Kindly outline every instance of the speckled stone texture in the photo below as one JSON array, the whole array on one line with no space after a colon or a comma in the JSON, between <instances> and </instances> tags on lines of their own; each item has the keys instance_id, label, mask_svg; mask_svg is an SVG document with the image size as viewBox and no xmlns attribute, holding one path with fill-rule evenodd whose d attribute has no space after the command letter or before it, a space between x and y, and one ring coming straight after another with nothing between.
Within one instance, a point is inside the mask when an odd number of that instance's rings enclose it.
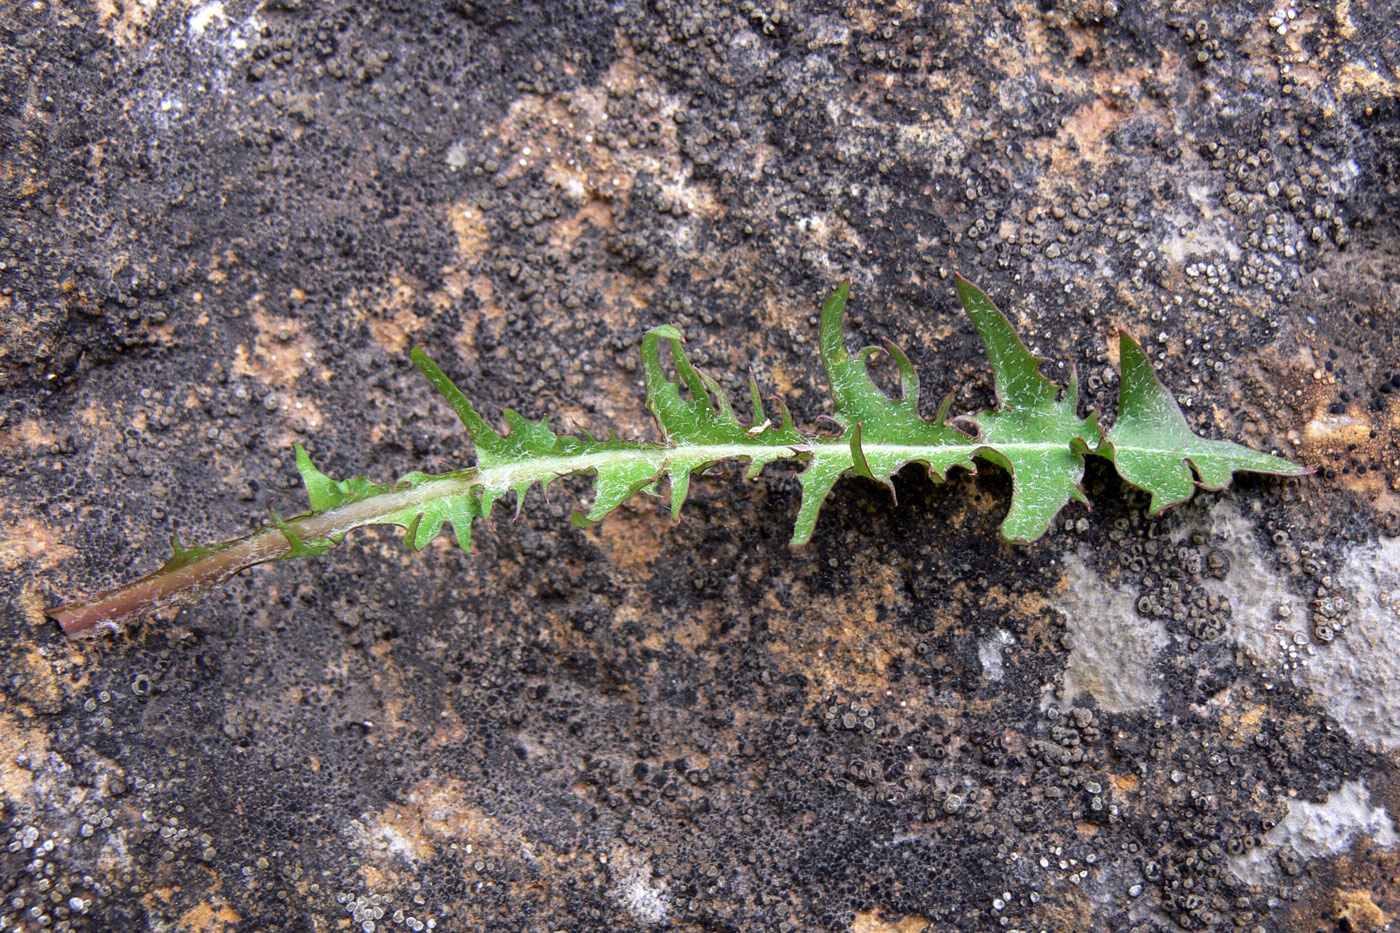
<instances>
[{"instance_id":1,"label":"speckled stone texture","mask_svg":"<svg viewBox=\"0 0 1400 933\"><path fill-rule=\"evenodd\" d=\"M756 2L7 0L0 4L0 921L2 930L391 931L1386 930L1400 913L1400 544L1400 326L1400 34L1391 2ZM634 354L641 332L673 322L698 360L738 397L749 369L811 430L829 409L814 342L818 302L842 275L854 279L852 340L896 339L919 365L929 403L953 392L956 412L991 403L987 365L951 290L955 270L987 290L1061 379L1077 364L1085 410L1114 411L1111 341L1120 326L1141 337L1198 431L1282 452L1319 470L1298 482L1251 478L1157 518L1101 464L1087 476L1092 511L1073 505L1041 542L1013 548L995 535L1010 484L993 466L938 486L909 469L888 493L854 478L838 485L808 548L785 545L798 498L791 468L745 483L733 468L697 482L680 525L646 497L587 532L566 522L587 484L569 482L478 528L472 555L443 540L416 556L390 534L359 534L329 558L264 567L99 649L65 643L41 606L157 567L172 535L211 541L303 507L288 445L301 439L328 471L386 478L464 461L464 436L405 359L410 344L425 344L493 419L505 405L595 430L649 431Z\"/></svg>"}]
</instances>

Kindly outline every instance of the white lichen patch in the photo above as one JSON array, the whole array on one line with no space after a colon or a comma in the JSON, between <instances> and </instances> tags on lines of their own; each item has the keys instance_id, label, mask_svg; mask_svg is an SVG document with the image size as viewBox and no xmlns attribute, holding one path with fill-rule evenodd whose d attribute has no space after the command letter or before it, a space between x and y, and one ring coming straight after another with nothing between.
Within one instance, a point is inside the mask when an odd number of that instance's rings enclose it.
<instances>
[{"instance_id":1,"label":"white lichen patch","mask_svg":"<svg viewBox=\"0 0 1400 933\"><path fill-rule=\"evenodd\" d=\"M420 854L416 846L415 841L395 826L387 823L380 823L374 827L371 839L374 850L396 857L416 866L420 859Z\"/></svg>"},{"instance_id":2,"label":"white lichen patch","mask_svg":"<svg viewBox=\"0 0 1400 933\"><path fill-rule=\"evenodd\" d=\"M978 646L978 657L983 669L983 674L989 681L996 682L1001 681L1004 675L1004 664L1002 654L1002 649L1013 644L1014 640L1011 634L1005 630L1000 629L980 640Z\"/></svg>"},{"instance_id":3,"label":"white lichen patch","mask_svg":"<svg viewBox=\"0 0 1400 933\"><path fill-rule=\"evenodd\" d=\"M1349 623L1332 643L1320 647L1307 665L1300 668L1304 681L1315 691L1327 712L1353 737L1373 749L1389 752L1400 750L1400 539L1383 539L1375 543L1354 548L1333 576L1338 591L1346 594L1352 605Z\"/></svg>"},{"instance_id":4,"label":"white lichen patch","mask_svg":"<svg viewBox=\"0 0 1400 933\"><path fill-rule=\"evenodd\" d=\"M1258 884L1266 882L1275 874L1274 856L1286 846L1304 861L1340 854L1350 848L1359 836L1368 837L1372 844L1383 847L1395 846L1397 839L1395 822L1384 808L1371 805L1369 793L1363 782L1358 780L1346 783L1320 804L1304 800L1289 800L1287 817L1263 837L1262 845L1230 860L1228 866L1233 874L1245 883Z\"/></svg>"},{"instance_id":5,"label":"white lichen patch","mask_svg":"<svg viewBox=\"0 0 1400 933\"><path fill-rule=\"evenodd\" d=\"M413 867L430 858L434 854L431 848L424 848L400 826L394 822L401 814L392 808L388 812L379 814L364 813L361 818L350 821L345 831L355 849L371 858L390 861L399 860Z\"/></svg>"},{"instance_id":6,"label":"white lichen patch","mask_svg":"<svg viewBox=\"0 0 1400 933\"><path fill-rule=\"evenodd\" d=\"M444 156L444 160L447 165L456 170L460 170L467 166L469 151L465 140L457 140L450 145Z\"/></svg>"},{"instance_id":7,"label":"white lichen patch","mask_svg":"<svg viewBox=\"0 0 1400 933\"><path fill-rule=\"evenodd\" d=\"M1063 702L1072 702L1079 693L1092 693L1102 711L1123 712L1155 709L1161 690L1161 679L1156 667L1157 656L1170 639L1161 621L1138 614L1133 590L1108 584L1090 566L1085 551L1068 554L1064 559L1066 589L1055 599L1055 606L1064 616L1071 649L1058 693Z\"/></svg>"},{"instance_id":8,"label":"white lichen patch","mask_svg":"<svg viewBox=\"0 0 1400 933\"><path fill-rule=\"evenodd\" d=\"M613 860L620 870L620 880L612 889L613 897L637 922L648 925L656 925L664 922L669 912L671 905L665 886L654 881L649 868L645 863L624 858Z\"/></svg>"},{"instance_id":9,"label":"white lichen patch","mask_svg":"<svg viewBox=\"0 0 1400 933\"><path fill-rule=\"evenodd\" d=\"M1271 554L1267 553L1256 538L1257 522L1244 516L1230 500L1222 500L1211 509L1206 519L1211 545L1229 558L1229 570L1223 580L1208 579L1204 584L1209 593L1229 600L1232 617L1226 632L1241 647L1271 676L1282 677L1309 653L1304 649L1308 640L1306 603L1277 569Z\"/></svg>"},{"instance_id":10,"label":"white lichen patch","mask_svg":"<svg viewBox=\"0 0 1400 933\"><path fill-rule=\"evenodd\" d=\"M1350 603L1349 622L1330 644L1314 644L1310 635L1309 603L1293 586L1255 536L1255 525L1226 500L1212 508L1209 519L1212 543L1229 555L1232 567L1224 580L1207 583L1211 592L1230 599L1233 613L1229 634L1268 674L1311 689L1319 705L1355 739L1373 749L1388 752L1400 750L1400 602L1400 539L1386 539L1351 549L1332 576L1333 589Z\"/></svg>"},{"instance_id":11,"label":"white lichen patch","mask_svg":"<svg viewBox=\"0 0 1400 933\"><path fill-rule=\"evenodd\" d=\"M207 29L214 25L227 25L228 19L223 3L218 0L214 0L196 8L188 20L188 29L191 36L197 38L203 35Z\"/></svg>"}]
</instances>

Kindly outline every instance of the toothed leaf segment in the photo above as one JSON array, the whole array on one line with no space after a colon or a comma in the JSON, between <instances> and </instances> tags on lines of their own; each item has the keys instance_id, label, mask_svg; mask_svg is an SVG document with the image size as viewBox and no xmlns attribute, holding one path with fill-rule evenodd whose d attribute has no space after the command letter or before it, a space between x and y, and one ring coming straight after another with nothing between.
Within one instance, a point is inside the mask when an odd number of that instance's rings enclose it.
<instances>
[{"instance_id":1,"label":"toothed leaf segment","mask_svg":"<svg viewBox=\"0 0 1400 933\"><path fill-rule=\"evenodd\" d=\"M979 455L999 464L1012 475L1012 504L1003 525L1004 537L1028 542L1042 535L1057 513L1071 499L1086 501L1080 485L1084 469L1083 452L1102 443L1096 415L1081 419L1076 412L1078 398L1077 381L1073 369L1063 390L1039 373L1042 360L1031 354L1015 333L1010 324L979 289L960 277L956 283L962 303L981 335L991 361L999 407L963 419L978 429Z\"/></svg>"},{"instance_id":2,"label":"toothed leaf segment","mask_svg":"<svg viewBox=\"0 0 1400 933\"><path fill-rule=\"evenodd\" d=\"M1001 530L1009 540L1030 541L1040 536L1067 501L1086 499L1080 485L1087 453L1108 457L1126 480L1150 493L1152 513L1190 497L1196 485L1222 489L1238 471L1296 475L1307 471L1281 458L1194 434L1137 343L1125 334L1120 337L1121 390L1118 417L1105 437L1094 414L1080 418L1074 369L1063 387L1048 380L1007 319L976 286L958 277L957 292L990 357L997 407L950 420L947 399L931 421L921 416L917 373L906 355L894 344L849 352L842 325L851 285L844 281L824 303L818 343L841 431L834 436L800 432L780 400L767 407L756 383L749 377L748 421L741 419L718 382L695 368L684 354L681 332L667 325L646 333L640 350L647 404L660 430L659 442L555 434L547 419L535 423L506 408L502 432L481 417L462 391L418 348L410 358L454 410L475 445L475 467L441 474L410 473L391 485L360 477L336 481L319 470L299 444L295 461L305 485L311 511L289 519L274 516L263 532L207 548L175 544L175 556L157 573L83 603L56 610L73 632L185 589L191 590L258 562L319 554L339 543L346 532L367 525L398 525L409 547L420 550L450 523L461 546L469 550L472 521L488 515L497 499L514 492L518 510L530 488L566 475L593 474L592 506L574 516L579 525L596 523L640 490L654 493L668 485L672 512L678 517L693 475L725 460L746 462L750 478L774 460L800 461L802 494L792 538L795 545L811 539L822 504L839 478L852 474L890 485L892 475L908 463L921 463L940 480L955 466L974 470L977 457L998 464L1012 476L1011 502ZM899 373L900 397L888 397L871 378L868 364L881 353L888 354Z\"/></svg>"},{"instance_id":3,"label":"toothed leaf segment","mask_svg":"<svg viewBox=\"0 0 1400 933\"><path fill-rule=\"evenodd\" d=\"M1125 480L1151 493L1150 514L1157 514L1167 507L1190 498L1196 485L1215 490L1225 488L1236 471L1295 475L1305 471L1293 464L1232 442L1201 438L1192 432L1178 404L1158 379L1140 345L1126 333L1120 333L1121 380L1118 416L1106 439L1103 451Z\"/></svg>"},{"instance_id":4,"label":"toothed leaf segment","mask_svg":"<svg viewBox=\"0 0 1400 933\"><path fill-rule=\"evenodd\" d=\"M839 478L849 472L889 484L891 476L910 461L922 461L934 475L943 478L952 466L972 467L971 456L974 450L967 435L945 422L949 401L943 403L934 422L919 416L918 379L913 366L901 349L890 342L883 348L867 347L853 358L845 344L843 321L851 283L844 281L826 301L821 318L819 346L823 364L835 401L835 418L846 430L835 442L816 443L808 466L800 476L803 493L792 542L803 543L811 538L822 502ZM891 356L900 374L901 399L890 399L877 387L869 373L868 362L883 351Z\"/></svg>"}]
</instances>

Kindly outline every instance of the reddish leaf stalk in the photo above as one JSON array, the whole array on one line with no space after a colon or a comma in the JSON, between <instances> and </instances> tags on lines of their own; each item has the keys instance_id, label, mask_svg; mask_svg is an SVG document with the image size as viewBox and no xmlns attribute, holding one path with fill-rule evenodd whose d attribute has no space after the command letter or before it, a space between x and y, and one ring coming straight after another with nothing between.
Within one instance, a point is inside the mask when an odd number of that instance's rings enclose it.
<instances>
[{"instance_id":1,"label":"reddish leaf stalk","mask_svg":"<svg viewBox=\"0 0 1400 933\"><path fill-rule=\"evenodd\" d=\"M210 552L171 569L162 568L135 581L47 610L69 637L93 637L116 630L117 623L132 616L176 604L193 601L213 587L246 568L288 557L294 549L280 528L268 525L253 534L221 544ZM303 542L338 541L344 533L374 523L399 510L437 498L465 492L480 484L474 470L447 474L412 487L393 491L314 514L308 514L287 520L284 527Z\"/></svg>"},{"instance_id":2,"label":"reddish leaf stalk","mask_svg":"<svg viewBox=\"0 0 1400 933\"><path fill-rule=\"evenodd\" d=\"M95 637L106 631L114 631L118 621L138 613L148 612L195 597L244 569L283 557L289 552L290 546L285 536L275 528L265 528L173 570L158 570L137 580L100 593L88 598L49 609L48 613L69 637Z\"/></svg>"}]
</instances>

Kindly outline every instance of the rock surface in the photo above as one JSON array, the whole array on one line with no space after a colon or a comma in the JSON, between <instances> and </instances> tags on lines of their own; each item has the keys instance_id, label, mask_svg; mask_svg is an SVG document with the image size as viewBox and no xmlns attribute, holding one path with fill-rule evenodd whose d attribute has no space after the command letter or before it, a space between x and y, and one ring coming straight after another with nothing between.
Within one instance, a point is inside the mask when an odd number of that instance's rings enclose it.
<instances>
[{"instance_id":1,"label":"rock surface","mask_svg":"<svg viewBox=\"0 0 1400 933\"><path fill-rule=\"evenodd\" d=\"M646 2L32 0L0 16L0 589L0 926L7 930L1383 930L1399 913L1400 471L1400 301L1400 38L1391 4L1133 3L1098 0L978 3ZM785 546L797 499L794 474L775 468L747 485L732 469L695 484L681 524L644 498L594 529L568 527L580 483L479 527L471 556L442 541L412 556L390 534L359 535L330 557L254 570L206 599L96 650L67 643L42 616L45 603L153 569L170 539L217 540L303 506L288 447L300 439L329 471L387 478L464 460L460 432L405 359L407 346L425 344L484 409L645 434L634 347L647 327L672 322L736 399L751 368L809 430L829 408L814 346L817 303L840 276L855 281L853 338L894 337L919 365L929 399L952 393L961 412L992 401L985 360L952 294L955 270L993 295L1037 352L1079 366L1085 410L1115 407L1109 339L1119 326L1139 336L1199 431L1282 452L1319 471L1301 482L1252 478L1150 520L1144 499L1102 468L1046 539L1016 548L995 535L1010 484L994 467L940 486L906 470L895 503L873 483L840 483L808 548Z\"/></svg>"}]
</instances>

